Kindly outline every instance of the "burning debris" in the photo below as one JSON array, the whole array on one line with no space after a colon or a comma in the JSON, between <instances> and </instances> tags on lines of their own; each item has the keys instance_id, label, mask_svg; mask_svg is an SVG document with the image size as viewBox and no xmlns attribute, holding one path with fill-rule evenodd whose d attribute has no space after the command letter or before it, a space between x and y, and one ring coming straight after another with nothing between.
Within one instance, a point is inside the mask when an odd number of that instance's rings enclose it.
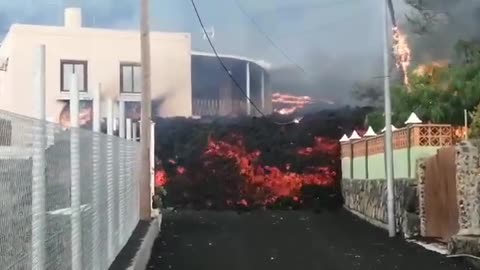
<instances>
[{"instance_id":1,"label":"burning debris","mask_svg":"<svg viewBox=\"0 0 480 270\"><path fill-rule=\"evenodd\" d=\"M340 154L338 139L344 132L342 125L350 129L352 118L360 114L345 113L347 117L342 119L337 113L324 113L318 115L306 116L301 123L284 126L275 125L270 119L243 119L229 120L219 119L209 124L187 119L156 119L156 126L156 155L159 161L156 174L156 184L165 187L168 192L165 201L167 205L175 207L220 209L270 207L282 208L311 207L332 207L341 205L341 197L339 189L340 169ZM358 117L358 123L362 123L363 117Z\"/></svg>"},{"instance_id":2,"label":"burning debris","mask_svg":"<svg viewBox=\"0 0 480 270\"><path fill-rule=\"evenodd\" d=\"M409 82L409 78L408 69L411 63L411 50L407 39L407 35L400 30L398 26L395 12L394 7L392 0L388 0L387 2L392 24L393 24L392 33L393 31L393 52L395 59L397 69L401 70L403 74L404 79L403 79L405 86L409 87L410 83Z\"/></svg>"},{"instance_id":3,"label":"burning debris","mask_svg":"<svg viewBox=\"0 0 480 270\"><path fill-rule=\"evenodd\" d=\"M307 105L311 105L316 103L321 102L328 104L334 104L334 102L329 100L315 100L308 96L297 96L289 94L283 94L277 92L272 95L272 102L274 105L274 111L282 115L289 115L294 113L301 109L305 108Z\"/></svg>"},{"instance_id":4,"label":"burning debris","mask_svg":"<svg viewBox=\"0 0 480 270\"><path fill-rule=\"evenodd\" d=\"M393 51L397 68L402 71L404 79L403 80L406 87L410 86L409 80L408 69L411 63L411 51L407 40L407 36L401 32L398 26L393 26Z\"/></svg>"}]
</instances>

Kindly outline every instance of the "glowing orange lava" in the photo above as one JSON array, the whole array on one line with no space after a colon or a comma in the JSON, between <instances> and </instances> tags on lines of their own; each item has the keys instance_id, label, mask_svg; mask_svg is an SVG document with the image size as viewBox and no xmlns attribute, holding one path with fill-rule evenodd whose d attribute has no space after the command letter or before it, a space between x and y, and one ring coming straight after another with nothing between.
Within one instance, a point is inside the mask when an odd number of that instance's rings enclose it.
<instances>
[{"instance_id":1,"label":"glowing orange lava","mask_svg":"<svg viewBox=\"0 0 480 270\"><path fill-rule=\"evenodd\" d=\"M167 184L168 180L166 172L163 170L157 170L155 174L155 186L165 186Z\"/></svg>"},{"instance_id":2,"label":"glowing orange lava","mask_svg":"<svg viewBox=\"0 0 480 270\"><path fill-rule=\"evenodd\" d=\"M337 172L330 167L312 167L308 168L302 173L298 173L289 171L290 165L286 164L286 171L283 171L279 168L272 166L264 166L258 163L262 153L258 151L247 152L243 140L240 136L233 136L231 142L210 139L205 154L208 157L219 157L227 159L234 160L240 169L240 173L245 179L245 189L248 190L250 197L254 197L266 204L274 203L278 199L284 197L289 197L294 199L298 199L301 188L305 185L331 186L335 181ZM319 152L326 154L338 155L338 143L335 141L317 138L314 146L307 148L298 150L299 155L311 156ZM208 166L208 162L204 165Z\"/></svg>"}]
</instances>

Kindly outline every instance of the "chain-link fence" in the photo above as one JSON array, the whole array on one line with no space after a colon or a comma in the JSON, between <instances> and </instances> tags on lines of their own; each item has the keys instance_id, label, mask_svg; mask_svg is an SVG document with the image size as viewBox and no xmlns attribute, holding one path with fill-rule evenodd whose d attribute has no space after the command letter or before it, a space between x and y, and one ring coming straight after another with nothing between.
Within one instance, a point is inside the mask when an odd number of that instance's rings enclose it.
<instances>
[{"instance_id":1,"label":"chain-link fence","mask_svg":"<svg viewBox=\"0 0 480 270\"><path fill-rule=\"evenodd\" d=\"M65 129L58 125L0 111L0 269L107 269L124 246L138 223L139 217L139 191L138 184L135 180L139 161L139 146L137 142L82 129Z\"/></svg>"}]
</instances>

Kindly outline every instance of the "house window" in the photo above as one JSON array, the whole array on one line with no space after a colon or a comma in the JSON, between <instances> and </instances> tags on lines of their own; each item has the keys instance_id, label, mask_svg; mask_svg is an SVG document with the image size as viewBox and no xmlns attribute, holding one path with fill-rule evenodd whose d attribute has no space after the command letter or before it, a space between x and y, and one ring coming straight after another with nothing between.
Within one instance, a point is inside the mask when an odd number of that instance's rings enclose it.
<instances>
[{"instance_id":1,"label":"house window","mask_svg":"<svg viewBox=\"0 0 480 270\"><path fill-rule=\"evenodd\" d=\"M141 103L139 102L131 101L127 101L129 102L125 102L125 113L126 117L135 121L139 121L141 117Z\"/></svg>"},{"instance_id":2,"label":"house window","mask_svg":"<svg viewBox=\"0 0 480 270\"><path fill-rule=\"evenodd\" d=\"M87 92L87 74L88 68L87 61L67 60L61 60L61 91L68 92L71 86L71 77L74 72L77 76L78 82L78 90L81 92Z\"/></svg>"},{"instance_id":3,"label":"house window","mask_svg":"<svg viewBox=\"0 0 480 270\"><path fill-rule=\"evenodd\" d=\"M140 64L132 63L124 63L120 65L120 93L141 93L141 68Z\"/></svg>"}]
</instances>

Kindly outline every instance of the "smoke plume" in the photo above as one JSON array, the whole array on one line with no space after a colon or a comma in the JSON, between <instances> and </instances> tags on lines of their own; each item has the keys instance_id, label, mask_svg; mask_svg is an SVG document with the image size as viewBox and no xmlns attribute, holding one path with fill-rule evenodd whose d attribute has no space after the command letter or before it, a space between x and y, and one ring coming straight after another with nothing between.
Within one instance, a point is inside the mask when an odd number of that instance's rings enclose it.
<instances>
[{"instance_id":1,"label":"smoke plume","mask_svg":"<svg viewBox=\"0 0 480 270\"><path fill-rule=\"evenodd\" d=\"M352 104L351 91L355 83L381 76L382 34L383 5L379 5L377 0L286 0L282 1L270 0L240 0L248 15L255 20L262 31L259 31L232 1L217 0L197 1L200 12L207 27L214 27L216 35L213 41L219 53L239 55L267 61L273 65L274 92L283 91L298 95L308 95L315 99L332 99L338 104ZM89 0L54 0L46 1L18 0L18 1L0 1L0 29L5 33L11 23L62 25L63 21L63 9L67 6L79 6L83 8L84 26L132 29L138 29L139 2L127 0L105 0L101 1ZM188 2L180 0L152 1L151 9L152 31L178 31L192 33L192 49L211 52L203 37L201 29ZM261 32L267 33L272 40L296 63L289 61L269 42ZM306 72L291 67L296 65L301 66Z\"/></svg>"},{"instance_id":2,"label":"smoke plume","mask_svg":"<svg viewBox=\"0 0 480 270\"><path fill-rule=\"evenodd\" d=\"M456 1L448 0L404 0L409 4L409 8L405 9L400 19L402 26L410 31L410 42L412 45L414 64L420 64L436 60L451 59L455 56L454 47L459 40L475 40L479 38L478 26L480 22L480 1L460 0Z\"/></svg>"}]
</instances>

